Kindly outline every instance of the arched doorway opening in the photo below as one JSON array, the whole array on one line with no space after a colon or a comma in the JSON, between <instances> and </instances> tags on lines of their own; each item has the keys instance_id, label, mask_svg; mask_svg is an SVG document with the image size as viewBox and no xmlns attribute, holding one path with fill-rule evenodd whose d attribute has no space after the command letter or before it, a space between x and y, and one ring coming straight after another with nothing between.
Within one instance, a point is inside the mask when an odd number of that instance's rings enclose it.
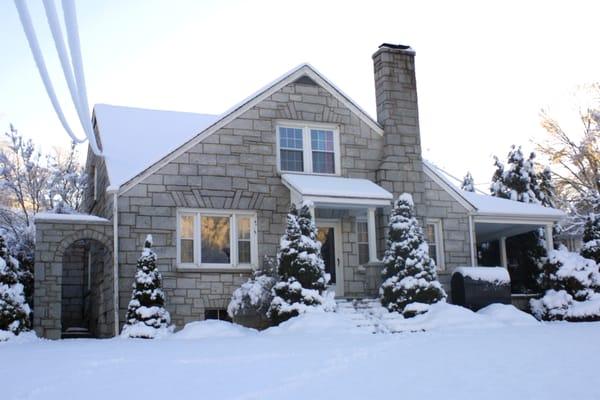
<instances>
[{"instance_id":1,"label":"arched doorway opening","mask_svg":"<svg viewBox=\"0 0 600 400\"><path fill-rule=\"evenodd\" d=\"M61 313L61 337L65 339L70 338L99 338L112 336L114 327L113 306L112 254L103 243L94 239L77 239L66 247L62 256Z\"/></svg>"}]
</instances>

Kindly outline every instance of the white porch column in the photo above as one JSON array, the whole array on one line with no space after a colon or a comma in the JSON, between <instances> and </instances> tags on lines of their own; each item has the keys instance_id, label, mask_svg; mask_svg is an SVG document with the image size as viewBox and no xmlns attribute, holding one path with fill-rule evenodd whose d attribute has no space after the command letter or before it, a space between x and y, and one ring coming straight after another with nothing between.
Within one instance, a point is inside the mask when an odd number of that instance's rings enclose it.
<instances>
[{"instance_id":1,"label":"white porch column","mask_svg":"<svg viewBox=\"0 0 600 400\"><path fill-rule=\"evenodd\" d=\"M506 269L507 269L508 265L507 258L506 241L506 237L500 237L499 242L500 258L501 266Z\"/></svg>"},{"instance_id":2,"label":"white porch column","mask_svg":"<svg viewBox=\"0 0 600 400\"><path fill-rule=\"evenodd\" d=\"M548 253L554 249L553 239L552 232L553 225L548 223L545 227L545 240Z\"/></svg>"},{"instance_id":3,"label":"white porch column","mask_svg":"<svg viewBox=\"0 0 600 400\"><path fill-rule=\"evenodd\" d=\"M375 217L375 208L368 208L368 216L367 220L368 228L368 233L369 255L369 262L377 262L376 234Z\"/></svg>"}]
</instances>

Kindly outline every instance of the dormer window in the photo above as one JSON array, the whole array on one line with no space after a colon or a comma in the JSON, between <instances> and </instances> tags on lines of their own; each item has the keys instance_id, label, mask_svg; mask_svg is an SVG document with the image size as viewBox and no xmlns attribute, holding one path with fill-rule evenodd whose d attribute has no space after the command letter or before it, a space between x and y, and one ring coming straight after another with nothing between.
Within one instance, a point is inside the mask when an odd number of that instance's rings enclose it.
<instances>
[{"instance_id":1,"label":"dormer window","mask_svg":"<svg viewBox=\"0 0 600 400\"><path fill-rule=\"evenodd\" d=\"M281 172L310 173L315 174L340 175L339 132L335 127L291 123L289 124L282 124L277 127L278 161L278 167Z\"/></svg>"}]
</instances>

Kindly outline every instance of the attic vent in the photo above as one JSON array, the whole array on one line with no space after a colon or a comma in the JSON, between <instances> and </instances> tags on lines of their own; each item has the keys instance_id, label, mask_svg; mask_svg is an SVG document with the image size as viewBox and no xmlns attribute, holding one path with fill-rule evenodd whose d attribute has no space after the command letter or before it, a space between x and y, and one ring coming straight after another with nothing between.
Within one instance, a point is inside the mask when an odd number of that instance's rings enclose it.
<instances>
[{"instance_id":1,"label":"attic vent","mask_svg":"<svg viewBox=\"0 0 600 400\"><path fill-rule=\"evenodd\" d=\"M308 76L304 75L297 79L294 83L299 84L309 85L314 86L318 86L318 84Z\"/></svg>"}]
</instances>

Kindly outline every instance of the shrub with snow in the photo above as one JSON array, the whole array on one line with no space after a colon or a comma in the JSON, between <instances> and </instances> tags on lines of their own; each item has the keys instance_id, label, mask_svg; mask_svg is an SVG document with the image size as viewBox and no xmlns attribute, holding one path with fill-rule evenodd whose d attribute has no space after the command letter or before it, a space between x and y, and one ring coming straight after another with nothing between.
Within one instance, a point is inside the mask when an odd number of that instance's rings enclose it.
<instances>
[{"instance_id":1,"label":"shrub with snow","mask_svg":"<svg viewBox=\"0 0 600 400\"><path fill-rule=\"evenodd\" d=\"M530 302L532 312L537 318L547 320L563 320L575 321L600 319L600 275L597 264L592 260L583 257L577 253L570 252L562 246L560 249L551 251L544 264L540 276L540 284L546 291L544 297L538 300L534 299Z\"/></svg>"},{"instance_id":2,"label":"shrub with snow","mask_svg":"<svg viewBox=\"0 0 600 400\"><path fill-rule=\"evenodd\" d=\"M256 270L251 278L239 288L235 290L227 309L229 315L235 323L250 327L261 329L266 328L271 325L267 314L273 298L272 290L277 280L277 268L273 259L266 256L265 257L262 267Z\"/></svg>"},{"instance_id":3,"label":"shrub with snow","mask_svg":"<svg viewBox=\"0 0 600 400\"><path fill-rule=\"evenodd\" d=\"M380 296L383 306L389 310L403 313L406 318L425 312L427 308L421 305L406 307L412 303L432 304L446 299L446 294L437 278L435 262L429 257L427 245L422 230L413 214L413 204L412 197L404 192L395 203L389 221L389 236L383 262L385 266L382 272L383 282L380 288Z\"/></svg>"},{"instance_id":4,"label":"shrub with snow","mask_svg":"<svg viewBox=\"0 0 600 400\"><path fill-rule=\"evenodd\" d=\"M152 242L152 236L148 235L145 241L144 248L141 256L138 260L132 295L128 308L126 319L126 323L122 331L122 337L139 338L146 338L150 339L165 336L174 330L174 326L170 324L170 314L164 307L165 301L165 297L162 287L162 277L156 266L157 255L151 250Z\"/></svg>"},{"instance_id":5,"label":"shrub with snow","mask_svg":"<svg viewBox=\"0 0 600 400\"><path fill-rule=\"evenodd\" d=\"M600 263L600 217L594 214L590 214L587 219L584 227L583 238L583 245L581 249L580 253L583 257L594 260L596 263Z\"/></svg>"},{"instance_id":6,"label":"shrub with snow","mask_svg":"<svg viewBox=\"0 0 600 400\"><path fill-rule=\"evenodd\" d=\"M307 310L312 307L317 307L323 304L324 300L321 294L325 288L329 278L325 272L324 263L320 251L321 246L317 239L317 230L312 218L309 203L304 203L299 212L293 204L288 214L286 230L280 241L280 248L278 254L278 267L279 281L274 286L272 292L274 296L269 309L268 314L274 323L278 324Z\"/></svg>"},{"instance_id":7,"label":"shrub with snow","mask_svg":"<svg viewBox=\"0 0 600 400\"><path fill-rule=\"evenodd\" d=\"M4 238L0 235L0 330L11 335L17 335L22 332L30 330L30 309L25 299L24 288L18 279L18 273L19 269L17 260L10 255L5 244ZM3 337L9 337L4 334Z\"/></svg>"}]
</instances>

